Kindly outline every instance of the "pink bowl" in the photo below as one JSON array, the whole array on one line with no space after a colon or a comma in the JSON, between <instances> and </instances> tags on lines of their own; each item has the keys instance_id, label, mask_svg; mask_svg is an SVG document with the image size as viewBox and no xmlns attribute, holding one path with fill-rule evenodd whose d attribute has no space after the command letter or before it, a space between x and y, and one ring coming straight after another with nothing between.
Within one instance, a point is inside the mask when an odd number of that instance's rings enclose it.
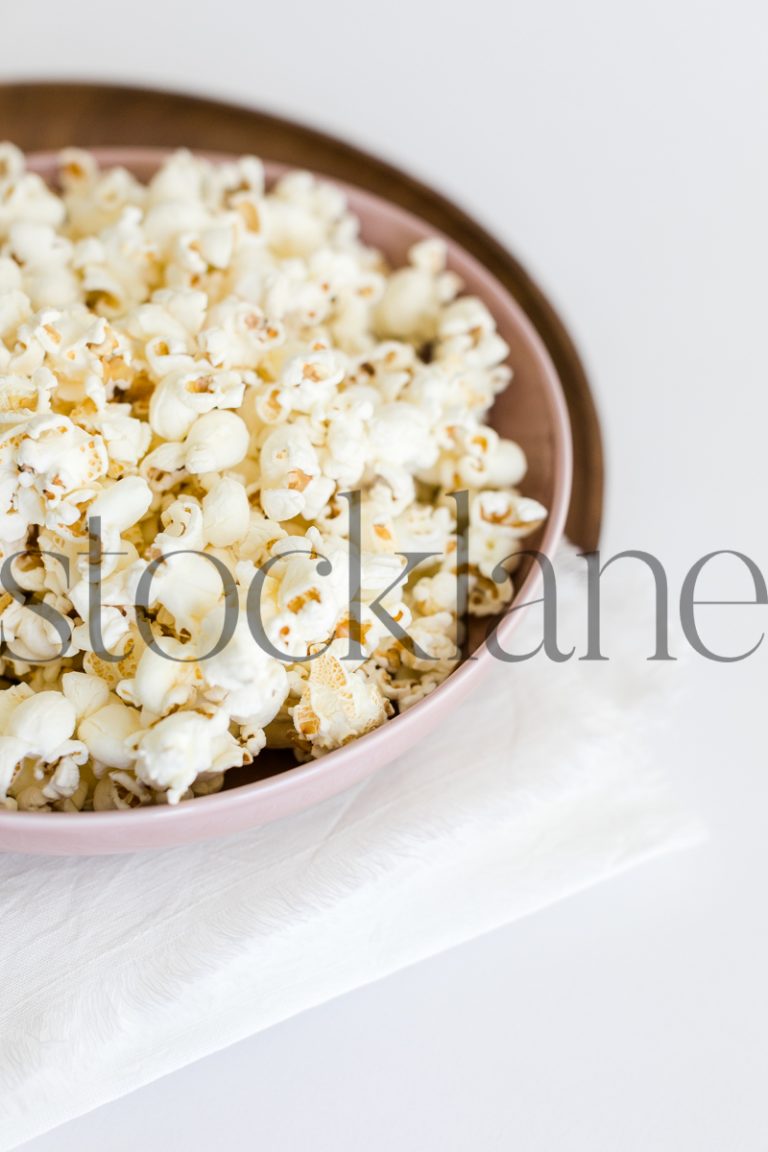
<instances>
[{"instance_id":1,"label":"pink bowl","mask_svg":"<svg viewBox=\"0 0 768 1152\"><path fill-rule=\"evenodd\" d=\"M349 788L425 738L479 684L495 662L481 636L470 642L471 656L429 697L368 735L311 763L292 766L258 757L256 767L271 774L180 805L107 812L77 814L0 812L0 851L56 855L80 855L122 853L172 846L232 834L288 816ZM567 409L558 375L535 329L511 295L477 260L446 236L450 266L462 277L468 291L482 298L494 315L499 331L508 344L515 379L494 405L490 422L500 433L518 440L528 456L529 471L524 484L525 493L541 501L550 511L545 527L530 543L552 557L562 534L570 497L572 454ZM441 234L419 218L365 190L336 182L361 221L363 239L381 249L393 264L403 263L409 246L422 238ZM140 178L148 179L168 153L164 149L93 149L102 166L123 165ZM539 581L538 565L528 565L521 573L514 605L523 605L534 597ZM52 181L56 171L55 154L38 152L29 158L30 167ZM514 610L499 622L497 635L503 647L523 613ZM267 163L268 179L274 179L286 170L284 165ZM206 154L212 160L229 157Z\"/></svg>"}]
</instances>

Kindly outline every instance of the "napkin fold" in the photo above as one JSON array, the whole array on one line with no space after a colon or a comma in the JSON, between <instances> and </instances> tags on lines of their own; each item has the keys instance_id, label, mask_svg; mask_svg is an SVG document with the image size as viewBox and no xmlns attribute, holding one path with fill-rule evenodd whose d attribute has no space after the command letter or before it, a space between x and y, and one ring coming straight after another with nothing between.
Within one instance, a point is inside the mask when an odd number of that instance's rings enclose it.
<instances>
[{"instance_id":1,"label":"napkin fold","mask_svg":"<svg viewBox=\"0 0 768 1152\"><path fill-rule=\"evenodd\" d=\"M646 663L647 630L629 607L638 601L615 581L603 597L604 648L622 647L607 663L552 662L543 657L497 667L448 725L365 783L296 817L230 839L136 856L64 859L0 855L0 1152L298 1012L513 920L652 856L692 844L701 837L700 824L677 805L661 772L648 764L648 733L660 723L685 674L680 664ZM586 604L583 562L567 547L557 562L559 626L565 651L583 635ZM540 615L533 608L513 637L517 652L535 649L541 637Z\"/></svg>"}]
</instances>

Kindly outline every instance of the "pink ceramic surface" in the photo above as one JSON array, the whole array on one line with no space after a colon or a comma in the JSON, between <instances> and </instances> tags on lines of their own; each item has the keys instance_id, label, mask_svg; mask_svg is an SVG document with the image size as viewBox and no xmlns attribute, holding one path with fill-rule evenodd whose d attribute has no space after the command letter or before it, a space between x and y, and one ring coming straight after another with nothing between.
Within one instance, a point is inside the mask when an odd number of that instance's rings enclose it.
<instances>
[{"instance_id":1,"label":"pink ceramic surface","mask_svg":"<svg viewBox=\"0 0 768 1152\"><path fill-rule=\"evenodd\" d=\"M420 742L428 756L430 732L455 711L496 663L484 643L479 643L465 662L425 700L366 736L309 764L266 769L274 774L172 807L137 808L129 811L73 814L0 812L0 851L58 855L122 853L167 847L231 834L291 815L350 787ZM562 533L569 502L572 461L568 415L557 373L539 337L518 304L489 272L447 237L450 266L462 277L467 291L482 297L495 317L499 331L509 345L514 380L493 406L490 423L502 434L518 440L528 455L529 471L522 488L549 508L548 520L531 545L552 556ZM411 244L437 232L422 220L362 189L341 185L361 223L363 239L381 249L394 265L402 263ZM144 180L150 176L167 153L162 149L94 149L102 166L122 164ZM515 602L522 605L534 597L539 580L538 566L531 566L518 586ZM30 166L47 178L55 177L55 156L41 153L30 157ZM520 617L519 610L506 616L498 625L499 642L505 646ZM270 180L285 170L283 166L267 164Z\"/></svg>"}]
</instances>

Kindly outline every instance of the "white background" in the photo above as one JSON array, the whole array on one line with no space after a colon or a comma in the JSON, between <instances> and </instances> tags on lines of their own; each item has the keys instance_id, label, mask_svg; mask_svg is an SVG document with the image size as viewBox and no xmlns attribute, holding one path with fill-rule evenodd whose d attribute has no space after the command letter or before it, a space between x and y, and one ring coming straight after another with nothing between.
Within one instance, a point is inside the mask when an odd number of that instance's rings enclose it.
<instances>
[{"instance_id":1,"label":"white background","mask_svg":"<svg viewBox=\"0 0 768 1152\"><path fill-rule=\"evenodd\" d=\"M520 255L556 301L585 355L604 419L610 469L605 548L646 547L663 558L675 580L699 555L717 548L741 548L768 570L765 462L768 265L766 7L753 2L581 0L388 4L215 2L104 4L39 0L5 8L11 28L0 44L4 79L65 77L144 82L237 99L317 123L397 161L464 203ZM29 1152L123 1152L166 1148L332 1152L493 1149L540 1152L762 1152L766 1148L768 796L765 729L768 645L742 665L692 664L693 694L656 753L712 828L709 846L652 865L257 1036L26 1145ZM766 608L718 609L720 642L748 648L766 624ZM733 598L749 591L748 581L723 569L718 589Z\"/></svg>"}]
</instances>

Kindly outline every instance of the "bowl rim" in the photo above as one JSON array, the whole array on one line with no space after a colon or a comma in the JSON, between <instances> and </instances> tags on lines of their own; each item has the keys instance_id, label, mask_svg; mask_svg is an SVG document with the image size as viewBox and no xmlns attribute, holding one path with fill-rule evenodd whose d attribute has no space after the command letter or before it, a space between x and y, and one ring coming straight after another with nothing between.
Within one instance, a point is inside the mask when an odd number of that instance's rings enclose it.
<instances>
[{"instance_id":1,"label":"bowl rim","mask_svg":"<svg viewBox=\"0 0 768 1152\"><path fill-rule=\"evenodd\" d=\"M169 825L178 833L169 844L226 834L219 826L219 818L251 801L273 802L305 783L311 787L346 760L368 755L371 760L384 743L398 747L391 760L416 743L418 727L423 727L426 706L441 706L444 711L465 697L492 668L493 656L485 639L440 685L410 709L390 719L376 729L315 760L297 764L268 777L172 806L163 804L135 809L72 813L0 811L0 851L46 852L45 844L35 842L55 829L57 842L67 841L47 850L52 853L74 852L80 836L99 828L104 835L143 830ZM315 172L319 180L340 189L354 206L355 201L385 210L393 221L418 226L446 242L450 254L458 252L482 285L482 292L503 302L538 361L546 385L544 393L549 412L553 451L553 496L538 550L552 560L564 531L571 493L573 450L569 414L560 378L545 344L520 303L482 262L453 238L427 220L363 186ZM82 149L105 167L157 164L180 149L171 147L95 146ZM501 643L509 637L531 603L543 580L539 566L533 564L494 631ZM28 169L46 172L58 164L61 149L25 152ZM300 167L262 157L268 182ZM237 153L193 148L192 155L218 163L234 160ZM14 842L29 839L30 847L3 846L5 832L12 833ZM354 775L335 792L342 791L366 772ZM122 846L112 851L133 852L133 848ZM205 826L209 820L217 825L206 833ZM247 821L253 828L266 821ZM238 820L232 830L246 826Z\"/></svg>"}]
</instances>

